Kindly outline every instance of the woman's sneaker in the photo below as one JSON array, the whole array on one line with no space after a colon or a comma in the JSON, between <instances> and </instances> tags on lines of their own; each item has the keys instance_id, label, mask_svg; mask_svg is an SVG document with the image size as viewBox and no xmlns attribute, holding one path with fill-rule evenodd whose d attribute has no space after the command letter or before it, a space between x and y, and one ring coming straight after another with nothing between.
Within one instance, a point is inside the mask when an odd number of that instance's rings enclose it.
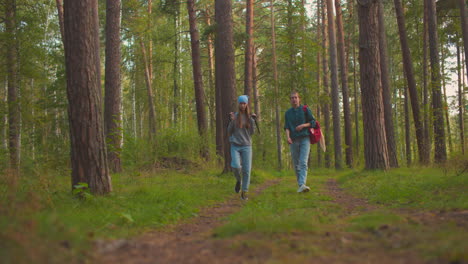
<instances>
[{"instance_id":1,"label":"woman's sneaker","mask_svg":"<svg viewBox=\"0 0 468 264\"><path fill-rule=\"evenodd\" d=\"M297 192L300 193L305 192L303 193L308 192L310 191L310 188L307 186L303 184L304 185L302 185L298 188Z\"/></svg>"},{"instance_id":2,"label":"woman's sneaker","mask_svg":"<svg viewBox=\"0 0 468 264\"><path fill-rule=\"evenodd\" d=\"M236 181L235 190L236 193L239 193L241 184L240 181Z\"/></svg>"},{"instance_id":3,"label":"woman's sneaker","mask_svg":"<svg viewBox=\"0 0 468 264\"><path fill-rule=\"evenodd\" d=\"M241 194L241 199L246 201L247 199L248 201L247 192L246 191L242 191Z\"/></svg>"}]
</instances>

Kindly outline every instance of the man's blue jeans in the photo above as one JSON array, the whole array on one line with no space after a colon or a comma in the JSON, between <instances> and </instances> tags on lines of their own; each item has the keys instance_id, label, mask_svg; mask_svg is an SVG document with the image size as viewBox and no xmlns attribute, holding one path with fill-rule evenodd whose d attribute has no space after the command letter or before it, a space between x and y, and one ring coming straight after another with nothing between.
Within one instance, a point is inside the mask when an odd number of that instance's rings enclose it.
<instances>
[{"instance_id":1,"label":"man's blue jeans","mask_svg":"<svg viewBox=\"0 0 468 264\"><path fill-rule=\"evenodd\" d=\"M304 136L306 137L302 137L294 139L292 144L290 144L290 149L297 181L299 187L304 184L305 185L307 180L308 160L310 149L310 145L309 136Z\"/></svg>"},{"instance_id":2,"label":"man's blue jeans","mask_svg":"<svg viewBox=\"0 0 468 264\"><path fill-rule=\"evenodd\" d=\"M242 168L242 191L248 191L250 180L251 165L252 157L252 146L243 146L231 144L231 168L238 169Z\"/></svg>"}]
</instances>

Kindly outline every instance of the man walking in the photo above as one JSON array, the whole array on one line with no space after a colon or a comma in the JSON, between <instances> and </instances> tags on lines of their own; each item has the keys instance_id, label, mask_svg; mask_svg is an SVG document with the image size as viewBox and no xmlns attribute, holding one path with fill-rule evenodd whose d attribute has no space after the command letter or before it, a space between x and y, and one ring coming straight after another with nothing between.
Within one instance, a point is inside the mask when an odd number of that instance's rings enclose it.
<instances>
[{"instance_id":1,"label":"man walking","mask_svg":"<svg viewBox=\"0 0 468 264\"><path fill-rule=\"evenodd\" d=\"M308 163L307 165L310 150L309 131L309 127L315 128L316 124L315 119L310 109L300 104L300 99L298 91L293 91L290 95L291 108L286 111L285 116L285 123L284 128L286 132L287 141L290 146L290 149L297 181L299 187L297 191L298 193L310 191L310 188L306 185L307 177Z\"/></svg>"}]
</instances>

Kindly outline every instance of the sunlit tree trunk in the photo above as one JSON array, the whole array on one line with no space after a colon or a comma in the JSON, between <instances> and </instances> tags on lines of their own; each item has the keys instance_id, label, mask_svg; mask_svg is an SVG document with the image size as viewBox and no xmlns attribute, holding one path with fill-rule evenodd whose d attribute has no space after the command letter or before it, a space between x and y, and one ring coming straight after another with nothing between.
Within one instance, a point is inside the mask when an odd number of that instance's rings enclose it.
<instances>
[{"instance_id":1,"label":"sunlit tree trunk","mask_svg":"<svg viewBox=\"0 0 468 264\"><path fill-rule=\"evenodd\" d=\"M443 48L443 45L441 44L441 72L442 76L441 81L442 79L443 97L443 110L447 124L446 126L447 128L447 135L449 146L449 152L453 152L453 148L451 136L451 130L449 114L449 104L447 98L445 77L445 65L444 60L445 62L445 56Z\"/></svg>"},{"instance_id":2,"label":"sunlit tree trunk","mask_svg":"<svg viewBox=\"0 0 468 264\"><path fill-rule=\"evenodd\" d=\"M247 37L245 47L245 52L244 81L244 94L249 96L250 99L252 93L253 71L253 33L254 15L254 11L253 0L246 0L246 33Z\"/></svg>"},{"instance_id":3,"label":"sunlit tree trunk","mask_svg":"<svg viewBox=\"0 0 468 264\"><path fill-rule=\"evenodd\" d=\"M179 93L179 86L178 82L179 76L179 33L178 35L179 29L178 23L179 15L179 5L177 2L173 5L175 6L174 19L174 30L175 34L174 39L174 51L173 74L173 96L172 101L173 99L172 119L174 124L177 124L178 120L179 112L179 108L178 99L179 101L181 96Z\"/></svg>"},{"instance_id":4,"label":"sunlit tree trunk","mask_svg":"<svg viewBox=\"0 0 468 264\"><path fill-rule=\"evenodd\" d=\"M339 100L338 76L337 55L336 39L335 30L333 8L333 0L326 0L327 2L328 31L329 39L330 64L331 76L332 107L333 123L334 146L335 166L336 169L342 169L342 157L341 134L341 124Z\"/></svg>"},{"instance_id":5,"label":"sunlit tree trunk","mask_svg":"<svg viewBox=\"0 0 468 264\"><path fill-rule=\"evenodd\" d=\"M7 0L5 3L5 24L6 42L5 40L6 48L6 63L8 83L8 92L7 96L8 106L9 144L9 165L13 172L19 172L20 158L20 118L20 103L18 81L18 67L17 63L18 55L16 32L16 0Z\"/></svg>"},{"instance_id":6,"label":"sunlit tree trunk","mask_svg":"<svg viewBox=\"0 0 468 264\"><path fill-rule=\"evenodd\" d=\"M63 0L56 0L56 4L58 13L59 24L60 34L61 32L62 43L64 40L64 25L63 8Z\"/></svg>"},{"instance_id":7,"label":"sunlit tree trunk","mask_svg":"<svg viewBox=\"0 0 468 264\"><path fill-rule=\"evenodd\" d=\"M463 44L465 52L465 63L467 69L468 67L468 56L466 51L468 51L468 24L467 15L468 11L466 5L465 0L458 0L458 3L460 11L461 24L462 28ZM467 78L468 76L468 70L467 72Z\"/></svg>"},{"instance_id":8,"label":"sunlit tree trunk","mask_svg":"<svg viewBox=\"0 0 468 264\"><path fill-rule=\"evenodd\" d=\"M152 83L151 70L149 59L146 53L146 49L142 39L140 39L140 45L142 52L144 64L145 77L145 81L148 99L149 113L149 135L151 140L155 139L156 131L156 117L154 103L152 87Z\"/></svg>"},{"instance_id":9,"label":"sunlit tree trunk","mask_svg":"<svg viewBox=\"0 0 468 264\"><path fill-rule=\"evenodd\" d=\"M364 149L366 169L389 169L388 154L385 131L385 125L381 86L380 63L380 59L378 39L379 39L378 32L379 28L378 19L378 0L362 0L358 2L359 28L359 43L360 49L359 56L361 80L361 91L364 96L362 98L362 103L364 130Z\"/></svg>"},{"instance_id":10,"label":"sunlit tree trunk","mask_svg":"<svg viewBox=\"0 0 468 264\"><path fill-rule=\"evenodd\" d=\"M261 120L261 108L260 95L260 91L258 87L258 80L257 71L258 59L256 55L256 48L254 45L253 52L253 65L252 72L253 78L252 83L254 102L254 112L255 112L257 116L257 120Z\"/></svg>"},{"instance_id":11,"label":"sunlit tree trunk","mask_svg":"<svg viewBox=\"0 0 468 264\"><path fill-rule=\"evenodd\" d=\"M228 117L229 112L233 112L236 111L236 87L235 70L234 66L235 62L233 36L232 5L231 0L215 0L215 20L217 25L216 29L215 50L215 80L217 89L220 93L221 100L222 104L217 104L217 107L222 107L221 116L217 116L217 118L222 118L223 122L221 129L223 129L224 159L224 172L230 171L230 145L227 133Z\"/></svg>"},{"instance_id":12,"label":"sunlit tree trunk","mask_svg":"<svg viewBox=\"0 0 468 264\"><path fill-rule=\"evenodd\" d=\"M432 101L432 110L434 114L434 121L433 125L434 129L434 142L435 146L434 151L435 155L434 156L435 162L440 163L447 161L447 156L445 138L444 120L441 90L441 81L439 57L438 45L437 22L435 0L426 0L428 11L429 48L430 53L431 75Z\"/></svg>"},{"instance_id":13,"label":"sunlit tree trunk","mask_svg":"<svg viewBox=\"0 0 468 264\"><path fill-rule=\"evenodd\" d=\"M107 8L106 13L106 41L105 90L105 94L104 117L106 141L108 145L108 159L109 169L113 172L119 172L122 170L120 157L122 140L121 132L122 128L121 101L121 78L120 65L121 61L120 42L120 8L121 4L120 0L107 0L106 3Z\"/></svg>"},{"instance_id":14,"label":"sunlit tree trunk","mask_svg":"<svg viewBox=\"0 0 468 264\"><path fill-rule=\"evenodd\" d=\"M279 104L278 100L279 96L278 77L277 68L276 45L275 15L274 2L275 1L271 0L270 2L271 18L271 30L272 52L272 59L273 75L274 89L275 97L274 95L275 113L275 118L277 149L277 154L278 170L282 170L281 136L280 121Z\"/></svg>"},{"instance_id":15,"label":"sunlit tree trunk","mask_svg":"<svg viewBox=\"0 0 468 264\"><path fill-rule=\"evenodd\" d=\"M383 1L379 0L378 15L379 19L379 45L381 74L382 86L382 90L384 109L385 125L387 144L388 153L389 157L389 161L390 167L394 168L398 168L397 151L396 146L394 129L392 112L391 91L388 67L388 55L387 46L385 25L384 16L384 8Z\"/></svg>"},{"instance_id":16,"label":"sunlit tree trunk","mask_svg":"<svg viewBox=\"0 0 468 264\"><path fill-rule=\"evenodd\" d=\"M109 175L102 114L100 74L99 43L98 8L98 0L85 0L79 1L65 0L64 5L65 53L67 84L67 92L69 104L68 110L69 114L71 146L72 188L83 182L87 183L92 193L97 194L104 194L112 191L111 179ZM88 47L87 50L81 47Z\"/></svg>"},{"instance_id":17,"label":"sunlit tree trunk","mask_svg":"<svg viewBox=\"0 0 468 264\"><path fill-rule=\"evenodd\" d=\"M335 0L336 19L337 29L337 39L338 57L340 65L341 81L342 86L343 102L344 125L345 141L345 146L346 164L349 168L353 166L353 154L351 118L351 114L349 102L348 74L347 60L346 59L347 57L345 53L345 44L343 26L342 17L341 0Z\"/></svg>"},{"instance_id":18,"label":"sunlit tree trunk","mask_svg":"<svg viewBox=\"0 0 468 264\"><path fill-rule=\"evenodd\" d=\"M403 9L400 0L394 0L395 7L399 31L400 41L403 57L403 61L405 73L406 78L408 83L409 95L410 96L414 123L416 131L416 136L418 148L419 159L420 163L425 164L429 164L429 154L425 147L423 129L422 122L420 118L420 109L418 95L414 75L412 61L407 39Z\"/></svg>"},{"instance_id":19,"label":"sunlit tree trunk","mask_svg":"<svg viewBox=\"0 0 468 264\"><path fill-rule=\"evenodd\" d=\"M461 68L462 68L461 61L460 47L457 43L457 63L458 85L458 109L459 114L458 118L459 120L460 140L461 150L463 154L465 154L465 150L464 129L464 96L462 83L462 79Z\"/></svg>"},{"instance_id":20,"label":"sunlit tree trunk","mask_svg":"<svg viewBox=\"0 0 468 264\"><path fill-rule=\"evenodd\" d=\"M199 32L197 26L195 6L194 0L188 0L187 3L190 31L191 40L192 62L194 85L197 114L198 133L206 141L207 129L207 123L205 107L205 95L203 86L202 69L201 65L200 44ZM208 149L204 148L202 151L202 155L206 158L208 157ZM203 146L207 146L205 143Z\"/></svg>"}]
</instances>

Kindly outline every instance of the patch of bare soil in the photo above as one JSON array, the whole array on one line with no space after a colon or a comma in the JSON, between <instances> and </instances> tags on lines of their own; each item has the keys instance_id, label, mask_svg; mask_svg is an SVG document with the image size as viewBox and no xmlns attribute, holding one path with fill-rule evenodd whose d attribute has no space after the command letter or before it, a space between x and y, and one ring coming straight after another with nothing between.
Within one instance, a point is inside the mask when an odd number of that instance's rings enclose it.
<instances>
[{"instance_id":1,"label":"patch of bare soil","mask_svg":"<svg viewBox=\"0 0 468 264\"><path fill-rule=\"evenodd\" d=\"M156 231L150 232L129 240L99 241L95 242L98 255L95 260L96 263L189 263L242 263L244 259L249 256L236 254L231 248L232 242L228 240L213 239L213 230L224 223L226 217L240 209L243 203L237 194L226 201L204 209L200 212L198 217L179 224L165 231ZM278 180L272 180L265 183L252 192L253 195L257 195L267 188L279 182Z\"/></svg>"}]
</instances>

